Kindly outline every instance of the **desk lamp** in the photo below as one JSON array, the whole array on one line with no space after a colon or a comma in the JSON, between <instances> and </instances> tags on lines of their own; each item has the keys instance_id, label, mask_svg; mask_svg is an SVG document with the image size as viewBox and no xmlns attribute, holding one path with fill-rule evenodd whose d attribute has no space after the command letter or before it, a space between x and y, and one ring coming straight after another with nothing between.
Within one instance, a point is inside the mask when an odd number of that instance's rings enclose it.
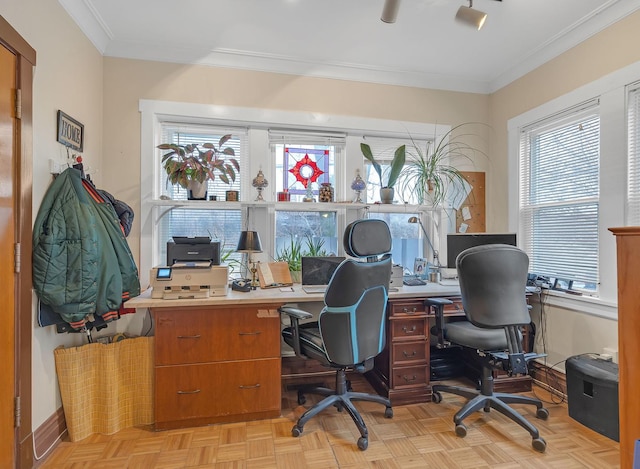
<instances>
[{"instance_id":1,"label":"desk lamp","mask_svg":"<svg viewBox=\"0 0 640 469\"><path fill-rule=\"evenodd\" d=\"M409 218L408 223L415 223L419 224L421 228L425 238L433 254L434 264L438 269L440 268L439 253L434 247L419 217L413 216Z\"/></svg>"},{"instance_id":2,"label":"desk lamp","mask_svg":"<svg viewBox=\"0 0 640 469\"><path fill-rule=\"evenodd\" d=\"M241 231L236 251L238 252L247 254L247 261L250 262L251 253L262 252L262 249L259 235L257 231ZM249 269L252 275L251 286L252 289L256 289L259 284L257 281L256 276L257 270L255 261L252 262L252 267Z\"/></svg>"}]
</instances>

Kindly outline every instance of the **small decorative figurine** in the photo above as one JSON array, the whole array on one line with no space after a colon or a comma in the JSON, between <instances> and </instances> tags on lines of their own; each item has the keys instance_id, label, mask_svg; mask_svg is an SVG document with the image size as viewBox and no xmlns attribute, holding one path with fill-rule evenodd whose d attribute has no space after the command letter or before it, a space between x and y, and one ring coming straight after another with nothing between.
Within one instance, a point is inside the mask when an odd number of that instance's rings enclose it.
<instances>
[{"instance_id":1,"label":"small decorative figurine","mask_svg":"<svg viewBox=\"0 0 640 469\"><path fill-rule=\"evenodd\" d=\"M257 176L253 179L252 184L257 190L259 192L255 201L265 201L262 195L262 191L268 186L268 182L265 177L261 169L258 172Z\"/></svg>"},{"instance_id":2,"label":"small decorative figurine","mask_svg":"<svg viewBox=\"0 0 640 469\"><path fill-rule=\"evenodd\" d=\"M356 175L354 179L351 184L351 189L356 192L356 198L353 203L363 203L361 196L362 191L366 190L366 185L365 181L361 178L359 170L356 170Z\"/></svg>"}]
</instances>

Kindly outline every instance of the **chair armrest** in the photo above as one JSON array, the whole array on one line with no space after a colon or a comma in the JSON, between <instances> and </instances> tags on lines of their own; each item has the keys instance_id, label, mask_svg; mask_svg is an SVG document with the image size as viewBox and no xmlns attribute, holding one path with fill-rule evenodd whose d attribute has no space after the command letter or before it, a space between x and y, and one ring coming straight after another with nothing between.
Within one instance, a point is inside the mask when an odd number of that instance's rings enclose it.
<instances>
[{"instance_id":1,"label":"chair armrest","mask_svg":"<svg viewBox=\"0 0 640 469\"><path fill-rule=\"evenodd\" d=\"M436 325L437 339L436 348L445 348L449 346L450 342L446 341L444 337L444 308L446 305L453 304L453 301L443 298L426 298L424 302L425 307L434 309Z\"/></svg>"},{"instance_id":2,"label":"chair armrest","mask_svg":"<svg viewBox=\"0 0 640 469\"><path fill-rule=\"evenodd\" d=\"M302 354L300 345L299 320L310 319L314 316L310 313L295 307L285 305L279 308L280 313L288 315L290 319L292 337L293 341L293 348L296 356L306 358L306 356Z\"/></svg>"},{"instance_id":3,"label":"chair armrest","mask_svg":"<svg viewBox=\"0 0 640 469\"><path fill-rule=\"evenodd\" d=\"M291 317L299 320L310 319L314 316L311 313L291 306L285 305L279 308L280 313L284 313Z\"/></svg>"}]
</instances>

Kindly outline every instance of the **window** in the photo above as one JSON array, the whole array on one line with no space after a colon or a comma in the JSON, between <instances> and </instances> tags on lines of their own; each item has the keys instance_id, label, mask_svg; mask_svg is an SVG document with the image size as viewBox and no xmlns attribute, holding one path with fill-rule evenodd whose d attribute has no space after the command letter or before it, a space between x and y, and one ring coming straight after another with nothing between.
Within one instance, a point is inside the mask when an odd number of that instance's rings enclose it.
<instances>
[{"instance_id":1,"label":"window","mask_svg":"<svg viewBox=\"0 0 640 469\"><path fill-rule=\"evenodd\" d=\"M290 193L290 201L302 202L305 196L309 195L318 200L319 188L322 183L329 183L336 187L336 161L344 158L345 142L345 136L340 134L301 132L290 130L277 131L269 130L269 140L275 164L276 184L277 191L281 192L286 191Z\"/></svg>"},{"instance_id":2,"label":"window","mask_svg":"<svg viewBox=\"0 0 640 469\"><path fill-rule=\"evenodd\" d=\"M221 242L221 255L240 260L240 255L234 252L237 245L239 233L242 229L242 215L240 209L222 210L202 210L197 208L174 206L159 218L157 227L158 243L155 247L157 257L163 264L166 258L166 242L174 236L206 236ZM211 142L217 144L222 135L231 134L232 138L224 144L233 148L237 159L242 167L246 145L246 130L234 128L217 128L212 126L163 123L161 127L161 138L163 143L188 144L200 144ZM165 171L157 171L160 192L171 200L187 200L187 190L177 184L173 185L167 182L167 175ZM241 179L237 177L235 182L226 184L217 178L213 181L209 180L207 188L208 194L217 196L218 200L225 200L225 191L230 190L241 190ZM156 150L160 155L165 152Z\"/></svg>"},{"instance_id":3,"label":"window","mask_svg":"<svg viewBox=\"0 0 640 469\"><path fill-rule=\"evenodd\" d=\"M572 289L595 292L599 280L598 267L599 239L598 235L599 201L600 122L598 101L590 101L570 110L541 120L522 129L520 139L520 170L519 243L530 256L530 272L562 280Z\"/></svg>"},{"instance_id":4,"label":"window","mask_svg":"<svg viewBox=\"0 0 640 469\"><path fill-rule=\"evenodd\" d=\"M223 241L222 254L241 260L235 251L239 230L254 229L260 233L263 251L259 256L262 261L272 261L293 240L299 242L303 251L342 255L342 232L349 222L368 215L362 204L341 203L353 201L355 194L350 185L357 172L364 177L364 158L359 147L363 134L400 140L410 135L423 139L447 132L446 126L341 116L322 116L312 113L226 107L184 103L142 100L140 104L141 116L141 166L152 170L141 173L140 246L140 266L141 282L146 282L150 268L166 262L166 242L173 236L209 236ZM216 202L187 200L187 190L166 184L167 177L160 164L162 152L155 147L164 142L186 143L217 142L221 135L232 134L233 140L226 143L234 147L241 170L234 186L209 184L208 193L219 197ZM394 260L411 268L415 257L421 256L423 241L418 225L408 225L408 218L423 209L402 204L383 206L376 204L370 210L390 219L394 236ZM306 157L322 171L311 185L313 197L319 201L318 183L330 182L334 188L335 204L302 203L306 190L303 183L289 170ZM251 182L260 169L269 183L263 194L264 202L256 202L256 191ZM226 203L224 193L228 189L240 190L239 203ZM291 190L291 204L278 202L278 191ZM421 213L428 230L430 225L425 214Z\"/></svg>"},{"instance_id":5,"label":"window","mask_svg":"<svg viewBox=\"0 0 640 469\"><path fill-rule=\"evenodd\" d=\"M627 204L626 225L636 225L640 224L640 83L635 83L627 87L627 125L628 147L628 171L627 194Z\"/></svg>"}]
</instances>

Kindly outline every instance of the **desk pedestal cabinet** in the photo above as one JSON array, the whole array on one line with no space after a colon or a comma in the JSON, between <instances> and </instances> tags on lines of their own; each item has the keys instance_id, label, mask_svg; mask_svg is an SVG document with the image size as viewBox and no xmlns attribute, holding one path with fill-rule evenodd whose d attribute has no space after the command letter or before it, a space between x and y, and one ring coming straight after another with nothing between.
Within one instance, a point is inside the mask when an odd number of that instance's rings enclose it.
<instances>
[{"instance_id":1,"label":"desk pedestal cabinet","mask_svg":"<svg viewBox=\"0 0 640 469\"><path fill-rule=\"evenodd\" d=\"M375 358L375 368L366 374L367 379L377 392L389 398L394 406L408 404L427 402L431 400L430 365L430 319L434 318L433 313L426 311L422 299L394 299L389 301L387 312L388 318L386 333L386 345L384 351ZM495 390L502 392L522 392L531 390L531 378L527 376L518 376L510 377L503 373L494 372ZM453 304L445 306L444 315L451 318L464 315L460 297L449 297ZM475 358L469 355L466 363L468 370L472 371ZM474 379L473 372L469 376Z\"/></svg>"},{"instance_id":2,"label":"desk pedestal cabinet","mask_svg":"<svg viewBox=\"0 0 640 469\"><path fill-rule=\"evenodd\" d=\"M159 430L204 425L213 423L272 418L280 415L281 396L280 323L277 307L271 304L244 306L213 306L173 308L166 307L151 309L156 323L155 358L155 427Z\"/></svg>"}]
</instances>

